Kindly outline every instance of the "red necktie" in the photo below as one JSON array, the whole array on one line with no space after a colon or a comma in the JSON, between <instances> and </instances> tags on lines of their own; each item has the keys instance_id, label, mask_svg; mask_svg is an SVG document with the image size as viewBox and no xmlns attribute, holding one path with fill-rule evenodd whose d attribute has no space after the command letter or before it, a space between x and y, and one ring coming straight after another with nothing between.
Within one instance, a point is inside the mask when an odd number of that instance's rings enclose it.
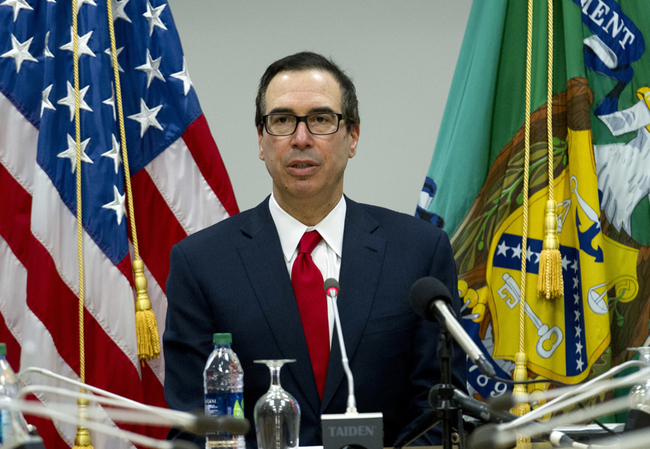
<instances>
[{"instance_id":1,"label":"red necktie","mask_svg":"<svg viewBox=\"0 0 650 449\"><path fill-rule=\"evenodd\" d=\"M291 278L296 299L299 310L313 370L320 399L322 399L328 367L330 350L328 316L326 298L323 279L321 272L312 260L311 253L322 238L316 230L304 234L299 243L297 257L293 265Z\"/></svg>"}]
</instances>

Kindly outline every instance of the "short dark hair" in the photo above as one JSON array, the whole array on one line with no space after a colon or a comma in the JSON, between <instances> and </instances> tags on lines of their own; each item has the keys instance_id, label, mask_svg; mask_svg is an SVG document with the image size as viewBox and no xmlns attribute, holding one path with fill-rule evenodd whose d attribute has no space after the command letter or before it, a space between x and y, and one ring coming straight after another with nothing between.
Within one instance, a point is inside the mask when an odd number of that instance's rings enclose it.
<instances>
[{"instance_id":1,"label":"short dark hair","mask_svg":"<svg viewBox=\"0 0 650 449\"><path fill-rule=\"evenodd\" d=\"M292 71L321 70L331 74L338 82L341 90L342 104L342 113L348 130L352 127L360 124L360 120L358 110L358 103L355 86L352 81L333 61L313 52L301 52L283 58L273 63L269 66L260 80L256 101L255 125L259 128L262 124L262 119L265 109L265 96L268 86L273 78L281 72Z\"/></svg>"}]
</instances>

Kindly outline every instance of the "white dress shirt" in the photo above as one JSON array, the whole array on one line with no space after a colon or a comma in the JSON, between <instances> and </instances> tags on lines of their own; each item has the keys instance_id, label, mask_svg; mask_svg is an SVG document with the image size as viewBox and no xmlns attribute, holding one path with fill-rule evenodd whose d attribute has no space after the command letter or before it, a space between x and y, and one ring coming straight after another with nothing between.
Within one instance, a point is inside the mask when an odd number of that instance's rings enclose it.
<instances>
[{"instance_id":1,"label":"white dress shirt","mask_svg":"<svg viewBox=\"0 0 650 449\"><path fill-rule=\"evenodd\" d=\"M331 212L315 226L307 226L294 218L281 208L271 193L269 204L270 212L278 233L286 265L290 276L292 272L292 266L298 254L298 244L304 233L311 231L318 231L322 238L311 254L314 262L321 272L324 280L331 278L338 280L340 271L344 226L347 206L343 196ZM330 345L332 340L334 321L332 306L328 300L328 316Z\"/></svg>"}]
</instances>

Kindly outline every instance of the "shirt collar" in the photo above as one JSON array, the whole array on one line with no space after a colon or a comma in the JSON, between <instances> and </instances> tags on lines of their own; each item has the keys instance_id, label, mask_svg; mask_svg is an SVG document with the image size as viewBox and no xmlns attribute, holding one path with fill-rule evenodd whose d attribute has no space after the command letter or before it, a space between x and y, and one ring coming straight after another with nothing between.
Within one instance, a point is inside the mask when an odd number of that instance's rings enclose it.
<instances>
[{"instance_id":1,"label":"shirt collar","mask_svg":"<svg viewBox=\"0 0 650 449\"><path fill-rule=\"evenodd\" d=\"M278 233L283 253L286 261L290 261L297 249L300 240L305 232L314 230L318 231L330 248L341 258L344 227L347 206L343 195L341 199L331 212L320 222L314 226L308 227L293 217L281 208L271 193L269 204L270 212Z\"/></svg>"}]
</instances>

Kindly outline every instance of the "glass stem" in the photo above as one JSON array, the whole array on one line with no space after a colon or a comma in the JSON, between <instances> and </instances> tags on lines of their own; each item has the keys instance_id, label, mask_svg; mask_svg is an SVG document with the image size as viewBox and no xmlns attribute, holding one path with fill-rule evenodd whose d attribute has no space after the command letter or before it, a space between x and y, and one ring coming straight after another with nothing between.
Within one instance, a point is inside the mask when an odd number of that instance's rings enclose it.
<instances>
[{"instance_id":1,"label":"glass stem","mask_svg":"<svg viewBox=\"0 0 650 449\"><path fill-rule=\"evenodd\" d=\"M271 377L271 383L270 388L281 388L280 377L280 373L282 365L278 366L269 366Z\"/></svg>"}]
</instances>

